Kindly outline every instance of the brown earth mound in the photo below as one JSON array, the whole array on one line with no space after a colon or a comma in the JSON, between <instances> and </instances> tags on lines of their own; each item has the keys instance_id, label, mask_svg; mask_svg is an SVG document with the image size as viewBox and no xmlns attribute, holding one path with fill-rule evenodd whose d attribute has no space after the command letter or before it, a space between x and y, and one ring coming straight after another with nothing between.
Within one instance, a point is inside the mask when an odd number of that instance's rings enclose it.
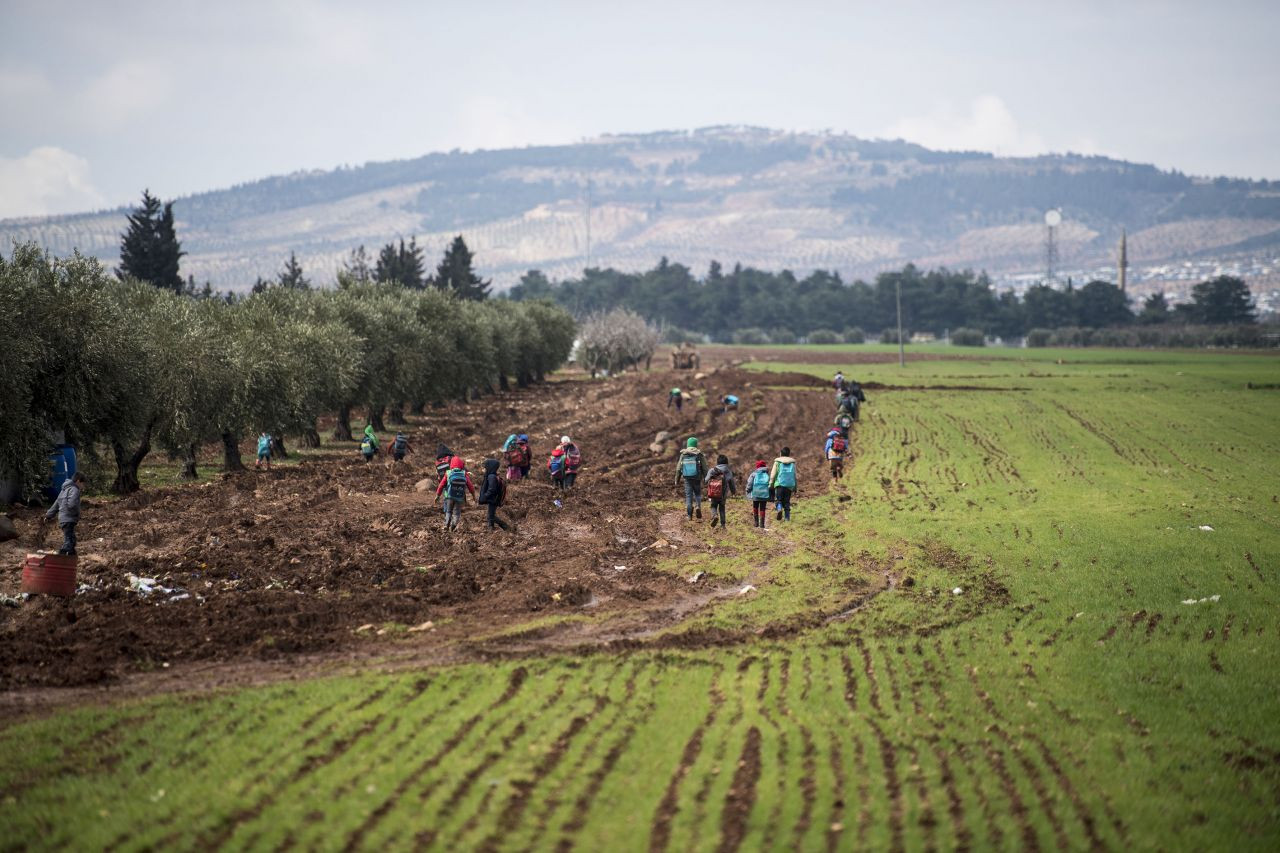
<instances>
[{"instance_id":1,"label":"brown earth mound","mask_svg":"<svg viewBox=\"0 0 1280 853\"><path fill-rule=\"evenodd\" d=\"M683 580L653 569L657 559L702 546L698 537L681 533L682 515L664 518L652 501L677 499L673 464L678 442L695 433L711 460L725 452L743 477L757 456L770 460L784 443L796 448L803 478L822 484L815 452L832 414L828 394L758 388L759 375L724 367L695 382L689 375L655 371L597 382L563 381L435 410L408 429L416 452L397 470L365 465L351 444L269 472L243 472L204 485L148 490L118 502L87 501L80 532L80 591L72 600L37 596L18 607L0 607L0 685L13 698L33 686L101 685L135 673L205 663L311 662L350 655L377 657L410 644L422 654L454 659L459 645L495 635L542 615L615 611L611 637L641 636L682 617L701 601ZM434 475L434 450L441 441L465 457L476 476L511 432L528 432L533 439L535 477L511 485L506 514L519 522L518 533L488 532L481 508L469 501L460 532L446 533L433 490L415 491L415 482ZM571 435L583 450L584 467L575 490L560 496L540 472L560 435ZM0 545L0 593L18 592L22 554L33 545L29 539ZM665 407L666 390L675 382L696 395L681 415ZM717 401L728 392L742 398L742 410L721 415ZM770 384L822 385L807 376L769 377ZM129 575L158 581L148 594L131 587ZM31 531L39 512L19 511L18 522ZM661 452L650 449L660 431L672 433Z\"/></svg>"}]
</instances>

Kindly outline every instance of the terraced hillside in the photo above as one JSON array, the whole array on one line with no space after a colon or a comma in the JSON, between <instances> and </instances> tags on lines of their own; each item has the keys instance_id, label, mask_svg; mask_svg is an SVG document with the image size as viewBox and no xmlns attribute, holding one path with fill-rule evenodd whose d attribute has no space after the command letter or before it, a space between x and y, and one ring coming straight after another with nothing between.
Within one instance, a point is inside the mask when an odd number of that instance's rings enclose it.
<instances>
[{"instance_id":1,"label":"terraced hillside","mask_svg":"<svg viewBox=\"0 0 1280 853\"><path fill-rule=\"evenodd\" d=\"M11 689L5 703L35 707L0 731L0 815L12 846L525 849L1188 848L1273 849L1280 840L1280 707L1270 675L1280 667L1280 473L1277 469L1280 361L1251 355L1039 351L955 359L943 348L901 370L874 350L806 348L766 352L748 377L722 370L695 388L751 381L751 404L735 418L691 413L712 453L724 446L740 470L786 431L804 466L795 522L756 532L739 500L725 532L687 523L663 480L671 462L623 445L629 459L600 491L634 490L627 523L652 524L655 547L582 574L590 589L640 564L676 583L642 627L626 603L497 612L446 644L460 662L430 665L439 640L393 629L338 657L300 658L292 673L256 671L268 684L136 697L170 684L167 674L130 674L116 687L132 697L60 709L58 693ZM817 458L829 394L809 379L852 366L872 398L856 431L852 471L828 489ZM615 379L636 408L615 404L649 429L669 376ZM234 677L180 662L189 684ZM453 547L465 567L474 541L470 533Z\"/></svg>"}]
</instances>

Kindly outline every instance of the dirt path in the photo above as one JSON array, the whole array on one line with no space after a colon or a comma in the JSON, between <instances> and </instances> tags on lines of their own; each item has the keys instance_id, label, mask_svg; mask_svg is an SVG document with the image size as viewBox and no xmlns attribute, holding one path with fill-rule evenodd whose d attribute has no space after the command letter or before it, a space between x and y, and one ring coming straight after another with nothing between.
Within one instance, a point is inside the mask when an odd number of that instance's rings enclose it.
<instances>
[{"instance_id":1,"label":"dirt path","mask_svg":"<svg viewBox=\"0 0 1280 853\"><path fill-rule=\"evenodd\" d=\"M771 459L785 443L796 446L802 482L824 484L816 454L799 452L817 445L830 413L829 397L812 376L786 376L784 391L756 387L760 375L724 367L699 380L657 371L600 382L558 382L435 411L411 428L417 471L365 467L354 450L316 456L292 467L233 475L202 486L150 490L125 500L87 508L82 530L81 592L71 601L37 596L19 608L0 608L0 706L28 706L94 695L224 686L378 667L401 667L544 650L643 643L733 590L688 582L654 568L658 559L710 548L701 530L677 513L654 511L653 501L679 499L673 481L676 440L697 433L710 457L726 452L742 479L756 457ZM585 464L578 489L561 497L539 476L512 486L508 512L520 522L518 534L484 531L482 510L469 505L460 533L444 533L433 491L415 492L414 483L428 475L437 443L445 442L477 471L510 431L530 433L538 467L561 434L570 434L583 448ZM681 413L664 408L666 390L674 381L703 395ZM180 592L142 595L128 587L130 572ZM743 399L742 410L725 415L709 403L732 391ZM1 564L16 567L25 548L0 544ZM502 634L541 617L554 624L544 631ZM0 578L0 592L16 593L20 574L12 569ZM659 430L674 435L661 455L648 450ZM565 622L578 612L598 618Z\"/></svg>"}]
</instances>

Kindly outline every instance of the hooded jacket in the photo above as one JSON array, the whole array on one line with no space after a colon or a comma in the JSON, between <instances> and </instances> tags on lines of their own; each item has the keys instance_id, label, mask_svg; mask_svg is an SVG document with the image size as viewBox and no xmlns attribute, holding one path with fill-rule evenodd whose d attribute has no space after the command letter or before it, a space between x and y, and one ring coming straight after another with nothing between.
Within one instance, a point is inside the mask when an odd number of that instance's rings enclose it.
<instances>
[{"instance_id":1,"label":"hooded jacket","mask_svg":"<svg viewBox=\"0 0 1280 853\"><path fill-rule=\"evenodd\" d=\"M695 446L682 449L679 454L677 460L675 484L679 485L685 476L682 469L685 458L689 456L694 456L697 460L697 477L701 478L706 475L707 471L706 459L702 451Z\"/></svg>"},{"instance_id":2,"label":"hooded jacket","mask_svg":"<svg viewBox=\"0 0 1280 853\"><path fill-rule=\"evenodd\" d=\"M725 496L733 495L737 494L736 486L734 476L728 463L719 463L708 470L704 479L704 485L710 482L712 476L712 472L716 470L720 471L725 483Z\"/></svg>"},{"instance_id":3,"label":"hooded jacket","mask_svg":"<svg viewBox=\"0 0 1280 853\"><path fill-rule=\"evenodd\" d=\"M80 520L80 503L82 489L69 477L62 485L59 495L46 512L46 518L52 518L57 513L59 524L76 523Z\"/></svg>"},{"instance_id":4,"label":"hooded jacket","mask_svg":"<svg viewBox=\"0 0 1280 853\"><path fill-rule=\"evenodd\" d=\"M496 506L501 506L503 502L504 490L503 482L498 473L500 463L495 459L485 459L484 464L484 475L477 500L477 504L487 504L492 503Z\"/></svg>"},{"instance_id":5,"label":"hooded jacket","mask_svg":"<svg viewBox=\"0 0 1280 853\"><path fill-rule=\"evenodd\" d=\"M778 456L773 462L770 468L769 477L769 483L771 487L776 487L778 470L780 463L792 463L793 465L797 462L793 457L787 456ZM798 475L797 477L797 486L798 484Z\"/></svg>"}]
</instances>

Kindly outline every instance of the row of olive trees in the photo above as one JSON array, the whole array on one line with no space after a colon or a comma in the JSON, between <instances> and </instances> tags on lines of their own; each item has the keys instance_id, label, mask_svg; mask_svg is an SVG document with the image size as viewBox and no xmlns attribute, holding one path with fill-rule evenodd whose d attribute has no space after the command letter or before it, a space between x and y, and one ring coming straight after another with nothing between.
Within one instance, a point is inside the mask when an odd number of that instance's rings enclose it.
<instances>
[{"instance_id":1,"label":"row of olive trees","mask_svg":"<svg viewBox=\"0 0 1280 853\"><path fill-rule=\"evenodd\" d=\"M59 430L80 449L107 448L116 462L115 492L137 490L139 465L155 447L185 460L184 476L196 477L197 450L207 442L222 442L226 469L240 468L240 439L261 429L319 444L316 421L322 414L338 412L337 437L351 439L350 418L353 408L366 408L375 427L381 427L383 416L501 388L538 381L568 358L576 327L566 311L545 303L468 302L438 290L414 291L396 285L352 284L330 292L272 288L240 301L196 300L132 280L116 281L93 258L51 258L33 245L16 246L9 260L0 255L0 338L7 342L7 375L0 385L0 408L8 420L0 441L0 480L17 480L28 493L44 479L51 440Z\"/></svg>"},{"instance_id":2,"label":"row of olive trees","mask_svg":"<svg viewBox=\"0 0 1280 853\"><path fill-rule=\"evenodd\" d=\"M597 313L586 318L581 324L578 360L582 367L593 375L602 370L615 373L644 362L647 368L662 334L636 313L627 309L615 309L606 313Z\"/></svg>"}]
</instances>

